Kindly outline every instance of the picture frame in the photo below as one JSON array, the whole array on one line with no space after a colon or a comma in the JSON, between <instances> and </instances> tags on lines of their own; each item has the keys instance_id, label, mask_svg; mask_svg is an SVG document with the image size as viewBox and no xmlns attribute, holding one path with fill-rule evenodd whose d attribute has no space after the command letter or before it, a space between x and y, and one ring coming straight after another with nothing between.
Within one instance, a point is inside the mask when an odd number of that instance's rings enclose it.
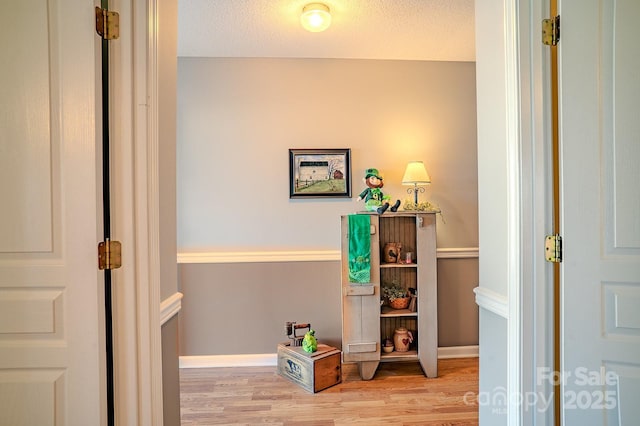
<instances>
[{"instance_id":1,"label":"picture frame","mask_svg":"<svg viewBox=\"0 0 640 426\"><path fill-rule=\"evenodd\" d=\"M350 149L289 149L289 192L290 199L296 198L351 197L351 156Z\"/></svg>"}]
</instances>

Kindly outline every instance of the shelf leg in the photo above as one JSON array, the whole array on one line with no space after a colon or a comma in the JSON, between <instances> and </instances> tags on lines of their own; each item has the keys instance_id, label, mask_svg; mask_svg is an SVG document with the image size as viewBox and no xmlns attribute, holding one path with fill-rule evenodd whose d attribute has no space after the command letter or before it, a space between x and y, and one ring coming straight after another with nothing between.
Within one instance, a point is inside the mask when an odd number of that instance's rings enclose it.
<instances>
[{"instance_id":1,"label":"shelf leg","mask_svg":"<svg viewBox=\"0 0 640 426\"><path fill-rule=\"evenodd\" d=\"M379 361L362 361L358 362L358 366L359 374L362 380L371 380L375 374L379 364Z\"/></svg>"},{"instance_id":2,"label":"shelf leg","mask_svg":"<svg viewBox=\"0 0 640 426\"><path fill-rule=\"evenodd\" d=\"M438 376L437 369L437 356L427 359L420 357L419 361L423 371L424 375L429 378L434 378Z\"/></svg>"}]
</instances>

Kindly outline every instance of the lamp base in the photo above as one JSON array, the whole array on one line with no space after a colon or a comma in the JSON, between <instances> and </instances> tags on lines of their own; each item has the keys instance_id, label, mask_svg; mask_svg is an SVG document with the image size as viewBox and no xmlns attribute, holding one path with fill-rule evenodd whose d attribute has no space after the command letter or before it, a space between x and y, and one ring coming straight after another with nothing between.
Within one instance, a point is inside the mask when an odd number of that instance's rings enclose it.
<instances>
[{"instance_id":1,"label":"lamp base","mask_svg":"<svg viewBox=\"0 0 640 426\"><path fill-rule=\"evenodd\" d=\"M418 187L417 184L414 183L414 187L412 188L407 189L407 193L409 194L413 193L414 197L414 204L417 205L418 203L418 194L419 192L423 193L425 192L425 188L423 187Z\"/></svg>"}]
</instances>

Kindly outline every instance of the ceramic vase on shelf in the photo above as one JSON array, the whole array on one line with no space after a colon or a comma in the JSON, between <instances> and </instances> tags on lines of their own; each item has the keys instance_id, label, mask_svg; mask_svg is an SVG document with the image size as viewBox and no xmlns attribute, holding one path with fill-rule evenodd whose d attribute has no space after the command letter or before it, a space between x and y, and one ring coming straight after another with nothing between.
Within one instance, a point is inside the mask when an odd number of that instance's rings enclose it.
<instances>
[{"instance_id":1,"label":"ceramic vase on shelf","mask_svg":"<svg viewBox=\"0 0 640 426\"><path fill-rule=\"evenodd\" d=\"M404 327L400 327L395 330L394 335L394 342L395 350L399 352L405 352L409 350L409 346L413 341L413 334Z\"/></svg>"},{"instance_id":2,"label":"ceramic vase on shelf","mask_svg":"<svg viewBox=\"0 0 640 426\"><path fill-rule=\"evenodd\" d=\"M398 263L401 258L400 256L402 247L402 243L398 242L391 242L385 244L383 248L383 254L382 259L383 257L385 263Z\"/></svg>"}]
</instances>

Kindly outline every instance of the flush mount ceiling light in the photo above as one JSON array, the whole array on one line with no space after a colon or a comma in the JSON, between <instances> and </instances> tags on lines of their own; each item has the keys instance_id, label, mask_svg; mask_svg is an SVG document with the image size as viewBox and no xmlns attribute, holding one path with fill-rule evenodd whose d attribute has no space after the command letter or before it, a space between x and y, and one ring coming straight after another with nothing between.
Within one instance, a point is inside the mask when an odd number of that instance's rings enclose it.
<instances>
[{"instance_id":1,"label":"flush mount ceiling light","mask_svg":"<svg viewBox=\"0 0 640 426\"><path fill-rule=\"evenodd\" d=\"M303 9L301 17L301 25L307 30L311 32L320 32L325 30L331 25L331 19L330 10L328 6L322 3L311 3L306 5Z\"/></svg>"}]
</instances>

